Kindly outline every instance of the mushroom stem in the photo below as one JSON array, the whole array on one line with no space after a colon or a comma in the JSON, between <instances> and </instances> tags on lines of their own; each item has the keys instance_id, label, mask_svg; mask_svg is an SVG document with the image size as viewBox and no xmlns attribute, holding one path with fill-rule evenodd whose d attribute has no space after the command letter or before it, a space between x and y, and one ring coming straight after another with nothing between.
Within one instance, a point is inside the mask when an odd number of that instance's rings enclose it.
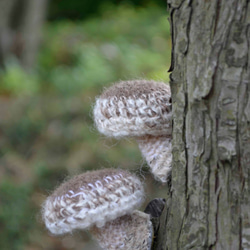
<instances>
[{"instance_id":1,"label":"mushroom stem","mask_svg":"<svg viewBox=\"0 0 250 250\"><path fill-rule=\"evenodd\" d=\"M95 124L99 132L109 137L114 137L118 139L124 137L136 137L143 155L150 166L157 180L164 182L166 182L171 169L171 143L170 139L172 134L172 130L171 91L169 86L165 83L145 80L133 80L131 81L125 81L117 83L107 89L96 99L96 103L93 111ZM149 141L149 145L145 144Z\"/></svg>"},{"instance_id":2,"label":"mushroom stem","mask_svg":"<svg viewBox=\"0 0 250 250\"><path fill-rule=\"evenodd\" d=\"M123 250L131 249L146 250L150 250L152 242L153 234L153 229L152 224L150 220L150 215L144 213L139 211L135 211L131 214L122 216L110 222L107 222L103 227L99 228L96 226L92 227L90 230L91 233L98 242L103 249L112 250L125 249Z\"/></svg>"},{"instance_id":3,"label":"mushroom stem","mask_svg":"<svg viewBox=\"0 0 250 250\"><path fill-rule=\"evenodd\" d=\"M136 139L142 154L146 160L151 169L151 171L156 179L161 181L162 183L166 182L169 175L171 171L172 156L171 149L171 139L169 135L156 136L146 135L147 136L139 137Z\"/></svg>"}]
</instances>

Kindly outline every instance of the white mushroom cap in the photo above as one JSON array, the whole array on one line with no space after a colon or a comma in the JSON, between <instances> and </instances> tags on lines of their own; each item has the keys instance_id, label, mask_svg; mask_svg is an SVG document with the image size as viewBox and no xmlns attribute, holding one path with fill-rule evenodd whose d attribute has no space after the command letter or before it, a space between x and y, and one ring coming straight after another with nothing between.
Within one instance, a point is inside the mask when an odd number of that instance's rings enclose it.
<instances>
[{"instance_id":1,"label":"white mushroom cap","mask_svg":"<svg viewBox=\"0 0 250 250\"><path fill-rule=\"evenodd\" d=\"M146 135L151 135L156 136L166 134L170 135L172 127L171 126L171 95L170 88L166 83L144 80L135 80L133 81L123 81L112 86L104 91L102 95L97 100L94 109L94 119L96 126L100 132L107 136L115 137L134 136L138 137Z\"/></svg>"},{"instance_id":2,"label":"white mushroom cap","mask_svg":"<svg viewBox=\"0 0 250 250\"><path fill-rule=\"evenodd\" d=\"M71 231L75 229L85 229L93 226L102 227L107 222L127 214L131 213L140 206L144 198L144 190L141 181L134 175L125 170L113 169L105 169L101 170L88 172L74 177L60 186L48 197L43 206L43 216L46 226L52 234L63 234Z\"/></svg>"}]
</instances>

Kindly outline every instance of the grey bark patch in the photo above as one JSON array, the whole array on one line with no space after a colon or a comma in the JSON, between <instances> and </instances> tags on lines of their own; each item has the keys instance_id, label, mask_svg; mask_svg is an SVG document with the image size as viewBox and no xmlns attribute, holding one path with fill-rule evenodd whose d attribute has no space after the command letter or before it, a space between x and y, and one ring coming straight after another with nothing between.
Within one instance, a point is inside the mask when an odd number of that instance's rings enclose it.
<instances>
[{"instance_id":1,"label":"grey bark patch","mask_svg":"<svg viewBox=\"0 0 250 250\"><path fill-rule=\"evenodd\" d=\"M249 223L250 219L250 172L249 167L250 157L250 80L250 6L248 0L186 1L181 1L168 0L171 15L172 37L173 45L170 81L172 96L173 130L172 150L173 154L172 187L168 204L165 208L166 217L161 216L161 226L165 223L165 227L160 227L159 236L162 232L166 236L157 239L164 241L158 244L163 249L248 249L250 245Z\"/></svg>"}]
</instances>

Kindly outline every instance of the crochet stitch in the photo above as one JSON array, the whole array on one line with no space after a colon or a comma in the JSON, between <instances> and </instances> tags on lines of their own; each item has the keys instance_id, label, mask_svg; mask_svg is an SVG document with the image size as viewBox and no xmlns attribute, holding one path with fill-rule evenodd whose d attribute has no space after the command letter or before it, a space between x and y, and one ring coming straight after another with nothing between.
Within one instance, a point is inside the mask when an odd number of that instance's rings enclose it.
<instances>
[{"instance_id":1,"label":"crochet stitch","mask_svg":"<svg viewBox=\"0 0 250 250\"><path fill-rule=\"evenodd\" d=\"M116 84L105 90L101 96L96 99L96 103L93 111L95 124L100 132L107 136L119 138L128 136L135 137L139 144L140 149L156 179L165 182L171 170L172 157L171 150L172 117L171 106L171 94L170 87L164 83L144 80L136 80L134 81L124 81Z\"/></svg>"},{"instance_id":2,"label":"crochet stitch","mask_svg":"<svg viewBox=\"0 0 250 250\"><path fill-rule=\"evenodd\" d=\"M107 136L118 138L126 136L142 136L146 134L155 136L165 134L171 135L172 128L171 125L172 114L171 116L170 87L164 83L151 81L142 80L140 81L129 81L121 82L107 89L96 101L94 109L94 120L97 127L100 132Z\"/></svg>"},{"instance_id":3,"label":"crochet stitch","mask_svg":"<svg viewBox=\"0 0 250 250\"><path fill-rule=\"evenodd\" d=\"M48 197L43 206L43 217L46 226L52 234L63 234L71 231L75 229L83 229L88 228L94 225L98 227L103 227L108 222L122 216L133 212L142 202L144 198L144 192L143 185L137 177L124 170L106 169L89 172L76 176L67 182L64 183L60 186Z\"/></svg>"},{"instance_id":4,"label":"crochet stitch","mask_svg":"<svg viewBox=\"0 0 250 250\"><path fill-rule=\"evenodd\" d=\"M135 211L131 214L119 218L114 221L108 222L104 227L100 228L94 227L91 231L96 239L100 242L101 247L105 249L114 250L122 249L127 250L135 249L142 250L150 250L152 241L153 233L153 227L149 215L139 211Z\"/></svg>"},{"instance_id":5,"label":"crochet stitch","mask_svg":"<svg viewBox=\"0 0 250 250\"><path fill-rule=\"evenodd\" d=\"M142 138L137 138L137 140L139 147L147 162L151 168L151 171L156 178L163 182L165 182L168 176L168 175L171 171L172 158L171 145L171 139L168 135L165 135L161 136L156 136L158 137L150 136L146 136Z\"/></svg>"}]
</instances>

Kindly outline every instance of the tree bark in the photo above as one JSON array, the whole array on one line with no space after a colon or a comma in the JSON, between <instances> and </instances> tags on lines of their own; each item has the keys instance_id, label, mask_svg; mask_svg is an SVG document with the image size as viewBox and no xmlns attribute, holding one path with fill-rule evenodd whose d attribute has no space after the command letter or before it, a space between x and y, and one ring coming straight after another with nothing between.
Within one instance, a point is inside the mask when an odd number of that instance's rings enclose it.
<instances>
[{"instance_id":1,"label":"tree bark","mask_svg":"<svg viewBox=\"0 0 250 250\"><path fill-rule=\"evenodd\" d=\"M211 1L199 0L168 0L172 30L172 60L170 82L172 92L173 112L173 155L172 186L161 221L160 229L157 240L154 245L154 249L250 249L250 4L249 0L215 0Z\"/></svg>"}]
</instances>

